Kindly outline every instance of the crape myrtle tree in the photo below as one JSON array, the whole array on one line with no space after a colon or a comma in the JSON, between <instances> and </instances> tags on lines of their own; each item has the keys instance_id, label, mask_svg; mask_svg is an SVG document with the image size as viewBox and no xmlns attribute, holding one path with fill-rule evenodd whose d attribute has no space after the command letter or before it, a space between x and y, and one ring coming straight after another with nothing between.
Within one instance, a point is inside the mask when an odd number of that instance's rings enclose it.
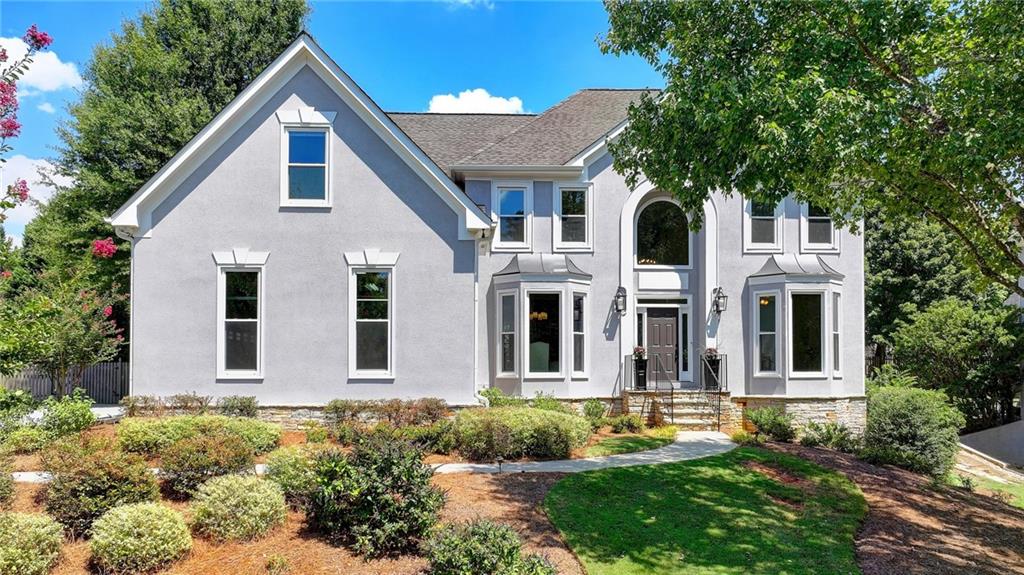
<instances>
[{"instance_id":1,"label":"crape myrtle tree","mask_svg":"<svg viewBox=\"0 0 1024 575\"><path fill-rule=\"evenodd\" d=\"M611 28L600 42L605 53L641 55L664 76L666 85L662 94L644 96L629 108L629 125L611 147L616 167L634 185L643 176L677 197L699 227L703 204L714 190L775 203L788 195L827 209L838 225L855 229L871 209L893 220L924 217L943 226L958 241L964 262L990 281L1024 297L1018 278L1024 273L1024 204L1022 198L1024 119L1024 0L801 2L781 0L714 1L708 0L632 2L605 0Z\"/></svg>"}]
</instances>

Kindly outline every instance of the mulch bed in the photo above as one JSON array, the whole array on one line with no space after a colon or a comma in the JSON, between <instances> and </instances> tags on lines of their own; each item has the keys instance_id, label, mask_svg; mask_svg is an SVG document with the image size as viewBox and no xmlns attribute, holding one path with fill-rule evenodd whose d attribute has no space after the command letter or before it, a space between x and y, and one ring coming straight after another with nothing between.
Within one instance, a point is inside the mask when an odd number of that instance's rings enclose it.
<instances>
[{"instance_id":1,"label":"mulch bed","mask_svg":"<svg viewBox=\"0 0 1024 575\"><path fill-rule=\"evenodd\" d=\"M423 557L407 556L366 562L341 546L332 545L307 530L302 513L290 512L286 524L256 542L216 544L195 537L192 555L160 573L179 575L249 575L266 574L266 560L275 554L286 557L291 573L306 575L417 575L425 572L428 564ZM583 569L546 517L542 505L546 492L565 474L511 474L495 475L448 474L435 476L434 482L448 492L448 502L442 513L442 522L486 518L509 524L521 533L527 551L547 556L560 574L583 575ZM65 543L60 561L50 575L90 575L88 542L83 541ZM41 513L40 497L45 485L17 484L13 511ZM171 506L187 514L187 503L169 502Z\"/></svg>"},{"instance_id":2,"label":"mulch bed","mask_svg":"<svg viewBox=\"0 0 1024 575\"><path fill-rule=\"evenodd\" d=\"M865 463L850 455L828 450L772 443L769 448L801 457L843 473L862 489L869 507L869 512L857 536L856 547L858 562L864 575L883 575L1024 574L1024 511L1006 504L994 498L953 488L936 488L926 477L888 466L880 467Z\"/></svg>"}]
</instances>

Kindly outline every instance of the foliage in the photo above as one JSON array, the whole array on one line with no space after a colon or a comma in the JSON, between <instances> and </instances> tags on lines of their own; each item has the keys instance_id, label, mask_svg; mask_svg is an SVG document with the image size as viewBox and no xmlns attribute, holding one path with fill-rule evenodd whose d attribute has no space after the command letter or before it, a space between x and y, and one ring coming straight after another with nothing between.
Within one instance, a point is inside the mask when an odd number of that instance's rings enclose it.
<instances>
[{"instance_id":1,"label":"foliage","mask_svg":"<svg viewBox=\"0 0 1024 575\"><path fill-rule=\"evenodd\" d=\"M254 460L252 451L239 436L225 433L215 433L195 436L180 440L164 450L161 455L161 474L170 490L180 496L192 495L199 485L211 478L223 475L253 471Z\"/></svg>"},{"instance_id":2,"label":"foliage","mask_svg":"<svg viewBox=\"0 0 1024 575\"><path fill-rule=\"evenodd\" d=\"M756 428L756 434L763 433L776 441L788 442L793 440L796 434L793 424L793 417L779 408L773 407L763 407L745 411L745 416Z\"/></svg>"},{"instance_id":3,"label":"foliage","mask_svg":"<svg viewBox=\"0 0 1024 575\"><path fill-rule=\"evenodd\" d=\"M75 389L72 394L57 398L52 396L46 399L43 404L43 415L39 426L52 438L58 438L76 434L89 428L95 422L96 418L91 409L94 402L86 393L84 389Z\"/></svg>"},{"instance_id":4,"label":"foliage","mask_svg":"<svg viewBox=\"0 0 1024 575\"><path fill-rule=\"evenodd\" d=\"M322 443L326 442L330 434L328 428L316 421L309 421L304 422L305 434L307 443Z\"/></svg>"},{"instance_id":5,"label":"foliage","mask_svg":"<svg viewBox=\"0 0 1024 575\"><path fill-rule=\"evenodd\" d=\"M918 378L914 375L898 368L892 364L886 364L874 369L870 377L866 383L867 392L870 394L872 390L884 387L914 387L918 386Z\"/></svg>"},{"instance_id":6,"label":"foliage","mask_svg":"<svg viewBox=\"0 0 1024 575\"><path fill-rule=\"evenodd\" d=\"M560 401L551 395L546 395L541 392L537 392L535 396L530 402L530 406L536 409L539 409L571 414L576 414L575 410L570 406Z\"/></svg>"},{"instance_id":7,"label":"foliage","mask_svg":"<svg viewBox=\"0 0 1024 575\"><path fill-rule=\"evenodd\" d=\"M53 445L44 453L43 460L44 468L54 476L46 490L46 508L48 513L75 535L82 535L87 533L95 520L109 510L120 505L157 500L159 493L156 479L141 456L121 452L113 442L105 439L92 439L72 437Z\"/></svg>"},{"instance_id":8,"label":"foliage","mask_svg":"<svg viewBox=\"0 0 1024 575\"><path fill-rule=\"evenodd\" d=\"M223 415L237 417L247 417L254 418L258 416L259 405L255 396L227 396L220 398L217 402L217 407L219 412Z\"/></svg>"},{"instance_id":9,"label":"foliage","mask_svg":"<svg viewBox=\"0 0 1024 575\"><path fill-rule=\"evenodd\" d=\"M359 429L355 424L349 423L340 423L333 426L330 431L331 436L341 445L345 446L349 446L353 444L358 440L360 433Z\"/></svg>"},{"instance_id":10,"label":"foliage","mask_svg":"<svg viewBox=\"0 0 1024 575\"><path fill-rule=\"evenodd\" d=\"M274 482L281 488L287 501L292 505L298 508L305 507L311 500L317 489L317 478L315 460L319 453L333 449L327 446L313 445L298 445L279 448L267 455L266 474L268 479Z\"/></svg>"},{"instance_id":11,"label":"foliage","mask_svg":"<svg viewBox=\"0 0 1024 575\"><path fill-rule=\"evenodd\" d=\"M400 437L409 441L418 447L429 453L446 454L450 453L456 448L456 439L454 431L454 422L450 420L440 420L430 425L424 426L412 426L399 428L398 433Z\"/></svg>"},{"instance_id":12,"label":"foliage","mask_svg":"<svg viewBox=\"0 0 1024 575\"><path fill-rule=\"evenodd\" d=\"M645 425L642 417L638 414L623 414L609 419L607 423L611 426L613 433L639 433L645 429Z\"/></svg>"},{"instance_id":13,"label":"foliage","mask_svg":"<svg viewBox=\"0 0 1024 575\"><path fill-rule=\"evenodd\" d=\"M1017 64L1024 47L1024 27L1005 25L1016 20L1020 6L1013 2L779 2L775 0L660 2L606 1L611 29L600 45L605 53L641 55L664 76L666 91L642 96L629 110L627 128L610 146L617 169L633 187L643 178L678 197L683 208L699 226L705 201L717 190L775 204L787 195L821 206L841 225L855 227L868 210L879 210L895 222L926 216L953 233L971 265L991 281L1024 296L1018 280L1024 270L1024 204L1020 203L1020 135L1024 81Z\"/></svg>"},{"instance_id":14,"label":"foliage","mask_svg":"<svg viewBox=\"0 0 1024 575\"><path fill-rule=\"evenodd\" d=\"M156 416L161 415L165 412L166 407L161 399L155 396L137 396L133 395L123 397L118 404L124 409L125 416L129 417L148 416Z\"/></svg>"},{"instance_id":15,"label":"foliage","mask_svg":"<svg viewBox=\"0 0 1024 575\"><path fill-rule=\"evenodd\" d=\"M6 414L11 413L19 415L23 415L29 413L34 409L36 402L33 398L31 393L22 389L8 389L0 386L0 413Z\"/></svg>"},{"instance_id":16,"label":"foliage","mask_svg":"<svg viewBox=\"0 0 1024 575\"><path fill-rule=\"evenodd\" d=\"M910 388L883 388L875 391L868 397L868 412L865 436L865 458L877 462L894 464L937 477L943 477L952 466L959 448L958 430L964 425L964 416L954 407L950 406L945 395L938 391Z\"/></svg>"},{"instance_id":17,"label":"foliage","mask_svg":"<svg viewBox=\"0 0 1024 575\"><path fill-rule=\"evenodd\" d=\"M289 572L290 568L289 561L284 555L278 554L273 554L267 558L265 565L266 570L268 575L283 575Z\"/></svg>"},{"instance_id":18,"label":"foliage","mask_svg":"<svg viewBox=\"0 0 1024 575\"><path fill-rule=\"evenodd\" d=\"M27 425L13 429L3 441L3 449L14 454L24 454L33 453L45 447L52 437L39 427Z\"/></svg>"},{"instance_id":19,"label":"foliage","mask_svg":"<svg viewBox=\"0 0 1024 575\"><path fill-rule=\"evenodd\" d=\"M807 423L803 428L800 440L801 445L812 447L821 446L845 452L852 452L857 450L858 442L848 427L841 423L830 421L821 424L812 421Z\"/></svg>"},{"instance_id":20,"label":"foliage","mask_svg":"<svg viewBox=\"0 0 1024 575\"><path fill-rule=\"evenodd\" d=\"M252 476L228 475L211 479L199 487L192 505L194 511L193 526L196 532L218 541L257 539L285 521L287 510L284 493L276 483Z\"/></svg>"},{"instance_id":21,"label":"foliage","mask_svg":"<svg viewBox=\"0 0 1024 575\"><path fill-rule=\"evenodd\" d=\"M458 413L455 419L454 430L457 448L462 455L472 460L492 460L498 457L513 459L525 456L541 458L567 458L572 450L585 445L591 433L590 423L580 416L526 407L498 407L492 408L466 409Z\"/></svg>"},{"instance_id":22,"label":"foliage","mask_svg":"<svg viewBox=\"0 0 1024 575\"><path fill-rule=\"evenodd\" d=\"M739 430L734 432L730 435L730 439L735 443L742 446L756 446L762 444L764 440L755 435L753 435L744 430Z\"/></svg>"},{"instance_id":23,"label":"foliage","mask_svg":"<svg viewBox=\"0 0 1024 575\"><path fill-rule=\"evenodd\" d=\"M0 455L0 507L7 508L14 499L15 491L14 478L12 474L14 468L12 459L7 454Z\"/></svg>"},{"instance_id":24,"label":"foliage","mask_svg":"<svg viewBox=\"0 0 1024 575\"><path fill-rule=\"evenodd\" d=\"M356 553L370 557L377 557L414 548L436 522L445 499L444 493L431 484L432 469L421 461L421 452L408 444L377 437L362 441L347 455L334 450L324 451L316 460L318 490L310 507L309 518L313 525L328 536L340 538L349 542Z\"/></svg>"},{"instance_id":25,"label":"foliage","mask_svg":"<svg viewBox=\"0 0 1024 575\"><path fill-rule=\"evenodd\" d=\"M492 387L484 389L480 393L481 396L488 400L489 407L522 407L527 405L528 401L524 398L516 396L508 396L499 387Z\"/></svg>"},{"instance_id":26,"label":"foliage","mask_svg":"<svg viewBox=\"0 0 1024 575\"><path fill-rule=\"evenodd\" d=\"M128 451L146 454L153 454L180 440L200 435L221 434L235 435L241 438L255 455L268 452L276 447L280 440L281 430L280 425L248 418L234 418L223 416L207 415L203 416L178 416L158 418L125 418L117 427L118 439L123 448Z\"/></svg>"},{"instance_id":27,"label":"foliage","mask_svg":"<svg viewBox=\"0 0 1024 575\"><path fill-rule=\"evenodd\" d=\"M207 413L212 402L213 398L209 396L201 396L194 392L176 394L165 398L164 403L167 409L176 414L185 415L202 415Z\"/></svg>"},{"instance_id":28,"label":"foliage","mask_svg":"<svg viewBox=\"0 0 1024 575\"><path fill-rule=\"evenodd\" d=\"M891 337L896 364L916 376L920 387L944 391L954 404L967 417L967 430L972 431L1011 422L1016 419L1020 409L1014 407L1013 402L1020 385L1021 363L1024 356L1024 324L1020 323L1022 311L1018 307L1000 305L973 305L957 300L947 299L912 314L908 322L899 324Z\"/></svg>"},{"instance_id":29,"label":"foliage","mask_svg":"<svg viewBox=\"0 0 1024 575\"><path fill-rule=\"evenodd\" d=\"M688 575L720 575L724 573L810 575L859 573L854 546L856 533L868 509L863 496L855 484L841 474L796 457L761 449L741 447L717 456L660 465L613 468L570 475L554 485L546 497L545 508L551 520L590 575L635 575L655 573L684 573ZM782 483L756 470L761 465L799 478L808 488ZM742 541L742 553L726 542Z\"/></svg>"},{"instance_id":30,"label":"foliage","mask_svg":"<svg viewBox=\"0 0 1024 575\"><path fill-rule=\"evenodd\" d=\"M607 409L605 404L600 400L592 398L585 401L583 408L583 414L591 423L593 431L599 429L603 423L604 415Z\"/></svg>"},{"instance_id":31,"label":"foliage","mask_svg":"<svg viewBox=\"0 0 1024 575\"><path fill-rule=\"evenodd\" d=\"M487 520L477 520L472 522L448 524L435 532L426 545L427 554L430 561L430 575L503 575L523 573L525 559L522 553L522 543L516 531L509 526ZM551 566L547 564L545 570L529 572L541 574L555 575L557 571Z\"/></svg>"},{"instance_id":32,"label":"foliage","mask_svg":"<svg viewBox=\"0 0 1024 575\"><path fill-rule=\"evenodd\" d=\"M63 540L63 535L60 525L44 514L0 513L0 575L46 575L58 561Z\"/></svg>"},{"instance_id":33,"label":"foliage","mask_svg":"<svg viewBox=\"0 0 1024 575\"><path fill-rule=\"evenodd\" d=\"M155 503L139 503L115 508L96 521L90 546L94 561L105 572L120 574L144 573L160 569L185 556L192 549L192 539L187 525L181 514L165 506Z\"/></svg>"},{"instance_id":34,"label":"foliage","mask_svg":"<svg viewBox=\"0 0 1024 575\"><path fill-rule=\"evenodd\" d=\"M397 399L379 400L360 400L338 399L330 401L324 409L324 413L329 423L335 425L360 423L367 420L375 422L384 422L396 427L434 423L444 418L449 410L445 401L437 398L422 398L415 400L401 400Z\"/></svg>"}]
</instances>

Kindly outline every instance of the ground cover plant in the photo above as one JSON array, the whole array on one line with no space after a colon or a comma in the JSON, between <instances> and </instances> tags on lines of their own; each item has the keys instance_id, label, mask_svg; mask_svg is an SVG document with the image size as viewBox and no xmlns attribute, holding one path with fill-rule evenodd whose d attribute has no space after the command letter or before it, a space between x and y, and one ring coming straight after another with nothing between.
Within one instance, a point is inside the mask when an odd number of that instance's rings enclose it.
<instances>
[{"instance_id":1,"label":"ground cover plant","mask_svg":"<svg viewBox=\"0 0 1024 575\"><path fill-rule=\"evenodd\" d=\"M636 575L648 573L806 575L859 573L854 551L854 536L867 507L859 489L844 476L798 458L757 448L741 447L723 455L677 463L601 470L568 476L552 488L544 502L549 515L590 575Z\"/></svg>"}]
</instances>

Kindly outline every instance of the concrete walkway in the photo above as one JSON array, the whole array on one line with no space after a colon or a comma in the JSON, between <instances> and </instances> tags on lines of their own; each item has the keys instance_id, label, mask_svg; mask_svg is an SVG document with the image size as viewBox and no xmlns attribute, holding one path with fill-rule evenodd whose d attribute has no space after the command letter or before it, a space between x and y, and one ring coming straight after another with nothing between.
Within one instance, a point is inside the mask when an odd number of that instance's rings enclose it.
<instances>
[{"instance_id":1,"label":"concrete walkway","mask_svg":"<svg viewBox=\"0 0 1024 575\"><path fill-rule=\"evenodd\" d=\"M502 464L500 471L498 464L474 463L446 463L433 465L435 473L529 473L552 472L574 473L599 469L668 463L701 458L728 452L736 446L723 432L694 432L684 431L677 433L675 441L667 446L647 451L582 459L527 462L514 462ZM52 477L46 472L13 472L14 481L24 483L48 483ZM262 476L266 471L266 464L257 464L254 471ZM153 469L153 473L159 473L158 469Z\"/></svg>"}]
</instances>

